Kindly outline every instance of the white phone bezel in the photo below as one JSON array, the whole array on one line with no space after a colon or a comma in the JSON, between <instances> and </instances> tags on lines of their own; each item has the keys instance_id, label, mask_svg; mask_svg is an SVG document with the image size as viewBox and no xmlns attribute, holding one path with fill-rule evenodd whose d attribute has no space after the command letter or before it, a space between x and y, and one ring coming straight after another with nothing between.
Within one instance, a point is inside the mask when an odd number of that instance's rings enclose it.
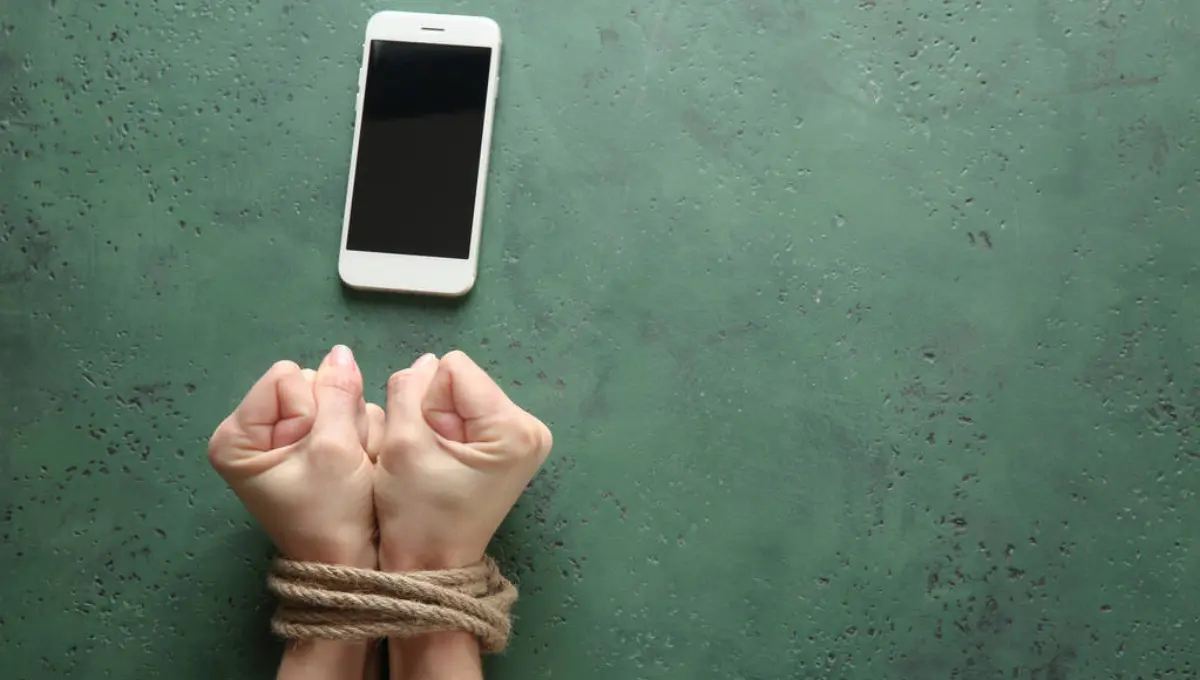
<instances>
[{"instance_id":1,"label":"white phone bezel","mask_svg":"<svg viewBox=\"0 0 1200 680\"><path fill-rule=\"evenodd\" d=\"M491 19L480 17L385 11L374 14L368 22L359 73L355 125L338 264L339 276L345 284L354 288L455 296L464 294L472 288L477 276L481 228L497 91L501 38L499 25ZM489 70L489 80L469 254L467 259L458 259L347 250L347 244L362 117L362 104L371 44L373 40L488 47L492 49ZM397 213L403 215L403 206L397 206Z\"/></svg>"}]
</instances>

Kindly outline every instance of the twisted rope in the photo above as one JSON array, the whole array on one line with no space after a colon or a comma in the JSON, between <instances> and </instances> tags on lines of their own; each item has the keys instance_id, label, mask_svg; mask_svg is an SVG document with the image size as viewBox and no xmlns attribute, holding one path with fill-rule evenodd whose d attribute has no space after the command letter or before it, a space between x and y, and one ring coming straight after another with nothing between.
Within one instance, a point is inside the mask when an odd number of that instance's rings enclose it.
<instances>
[{"instance_id":1,"label":"twisted rope","mask_svg":"<svg viewBox=\"0 0 1200 680\"><path fill-rule=\"evenodd\" d=\"M324 564L277 559L268 578L268 587L281 601L272 623L272 630L283 638L297 640L320 639L365 640L387 637L407 637L441 631L467 631L478 637L484 652L495 653L504 650L511 632L510 612L518 594L516 588L501 575L495 561L485 557L481 562L464 568L436 571L390 573Z\"/></svg>"}]
</instances>

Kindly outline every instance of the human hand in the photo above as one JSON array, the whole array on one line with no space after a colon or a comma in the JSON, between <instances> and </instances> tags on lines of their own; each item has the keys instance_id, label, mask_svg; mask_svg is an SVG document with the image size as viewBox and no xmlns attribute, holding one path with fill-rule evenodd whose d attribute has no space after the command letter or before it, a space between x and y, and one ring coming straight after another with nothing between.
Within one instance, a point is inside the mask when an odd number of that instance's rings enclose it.
<instances>
[{"instance_id":1,"label":"human hand","mask_svg":"<svg viewBox=\"0 0 1200 680\"><path fill-rule=\"evenodd\" d=\"M367 452L371 421L383 418L378 407L363 403L362 376L350 350L339 345L327 356L317 371L303 370L291 361L279 361L253 386L237 409L218 426L209 443L209 460L284 555L292 559L374 569L378 560L373 540L376 525L373 504L373 466Z\"/></svg>"},{"instance_id":2,"label":"human hand","mask_svg":"<svg viewBox=\"0 0 1200 680\"><path fill-rule=\"evenodd\" d=\"M386 415L374 473L374 498L380 534L379 556L381 569L391 571L442 569L464 566L480 560L492 536L549 453L552 445L551 433L543 423L514 404L494 381L464 353L455 351L440 359L426 354L407 369L395 373L388 382Z\"/></svg>"}]
</instances>

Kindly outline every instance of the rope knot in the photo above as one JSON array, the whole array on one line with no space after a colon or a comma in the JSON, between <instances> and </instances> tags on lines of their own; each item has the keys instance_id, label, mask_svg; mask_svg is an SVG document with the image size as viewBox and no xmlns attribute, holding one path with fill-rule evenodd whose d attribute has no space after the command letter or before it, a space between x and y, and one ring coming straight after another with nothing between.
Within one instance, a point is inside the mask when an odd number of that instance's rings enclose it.
<instances>
[{"instance_id":1,"label":"rope knot","mask_svg":"<svg viewBox=\"0 0 1200 680\"><path fill-rule=\"evenodd\" d=\"M431 571L392 573L277 558L268 579L268 587L281 601L272 622L272 630L285 639L300 640L318 639L367 640L389 637L410 637L426 633L462 630L478 636L484 652L493 653L504 650L511 632L510 612L518 594L515 586L502 576L494 560L486 557L478 563L458 569Z\"/></svg>"}]
</instances>

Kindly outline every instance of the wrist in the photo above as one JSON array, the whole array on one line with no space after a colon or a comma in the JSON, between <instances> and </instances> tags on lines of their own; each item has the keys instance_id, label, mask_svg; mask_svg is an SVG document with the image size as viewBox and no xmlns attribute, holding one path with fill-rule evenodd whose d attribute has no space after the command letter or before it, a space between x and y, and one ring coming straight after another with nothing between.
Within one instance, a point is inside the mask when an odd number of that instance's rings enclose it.
<instances>
[{"instance_id":1,"label":"wrist","mask_svg":"<svg viewBox=\"0 0 1200 680\"><path fill-rule=\"evenodd\" d=\"M444 631L388 641L390 680L482 680L480 641L472 634L464 631ZM388 572L429 571L459 568L473 564L482 559L483 551L450 547L414 550L403 544L381 543L378 556L379 570Z\"/></svg>"},{"instance_id":2,"label":"wrist","mask_svg":"<svg viewBox=\"0 0 1200 680\"><path fill-rule=\"evenodd\" d=\"M383 543L378 550L378 565L380 570L389 572L430 571L460 568L474 564L483 558L484 550L448 547L436 548L412 549L407 546Z\"/></svg>"},{"instance_id":3,"label":"wrist","mask_svg":"<svg viewBox=\"0 0 1200 680\"><path fill-rule=\"evenodd\" d=\"M287 643L277 675L277 680L329 680L335 678L342 680L360 680L367 677L367 669L376 667L375 661L376 643L363 641L319 640Z\"/></svg>"},{"instance_id":4,"label":"wrist","mask_svg":"<svg viewBox=\"0 0 1200 680\"><path fill-rule=\"evenodd\" d=\"M404 639L392 639L388 641L390 680L483 680L480 644L474 635L461 631L449 631L422 635Z\"/></svg>"},{"instance_id":5,"label":"wrist","mask_svg":"<svg viewBox=\"0 0 1200 680\"><path fill-rule=\"evenodd\" d=\"M314 546L308 549L294 551L294 554L284 554L284 556L297 561L311 562L374 570L379 567L379 553L375 546L366 541L350 545Z\"/></svg>"}]
</instances>

